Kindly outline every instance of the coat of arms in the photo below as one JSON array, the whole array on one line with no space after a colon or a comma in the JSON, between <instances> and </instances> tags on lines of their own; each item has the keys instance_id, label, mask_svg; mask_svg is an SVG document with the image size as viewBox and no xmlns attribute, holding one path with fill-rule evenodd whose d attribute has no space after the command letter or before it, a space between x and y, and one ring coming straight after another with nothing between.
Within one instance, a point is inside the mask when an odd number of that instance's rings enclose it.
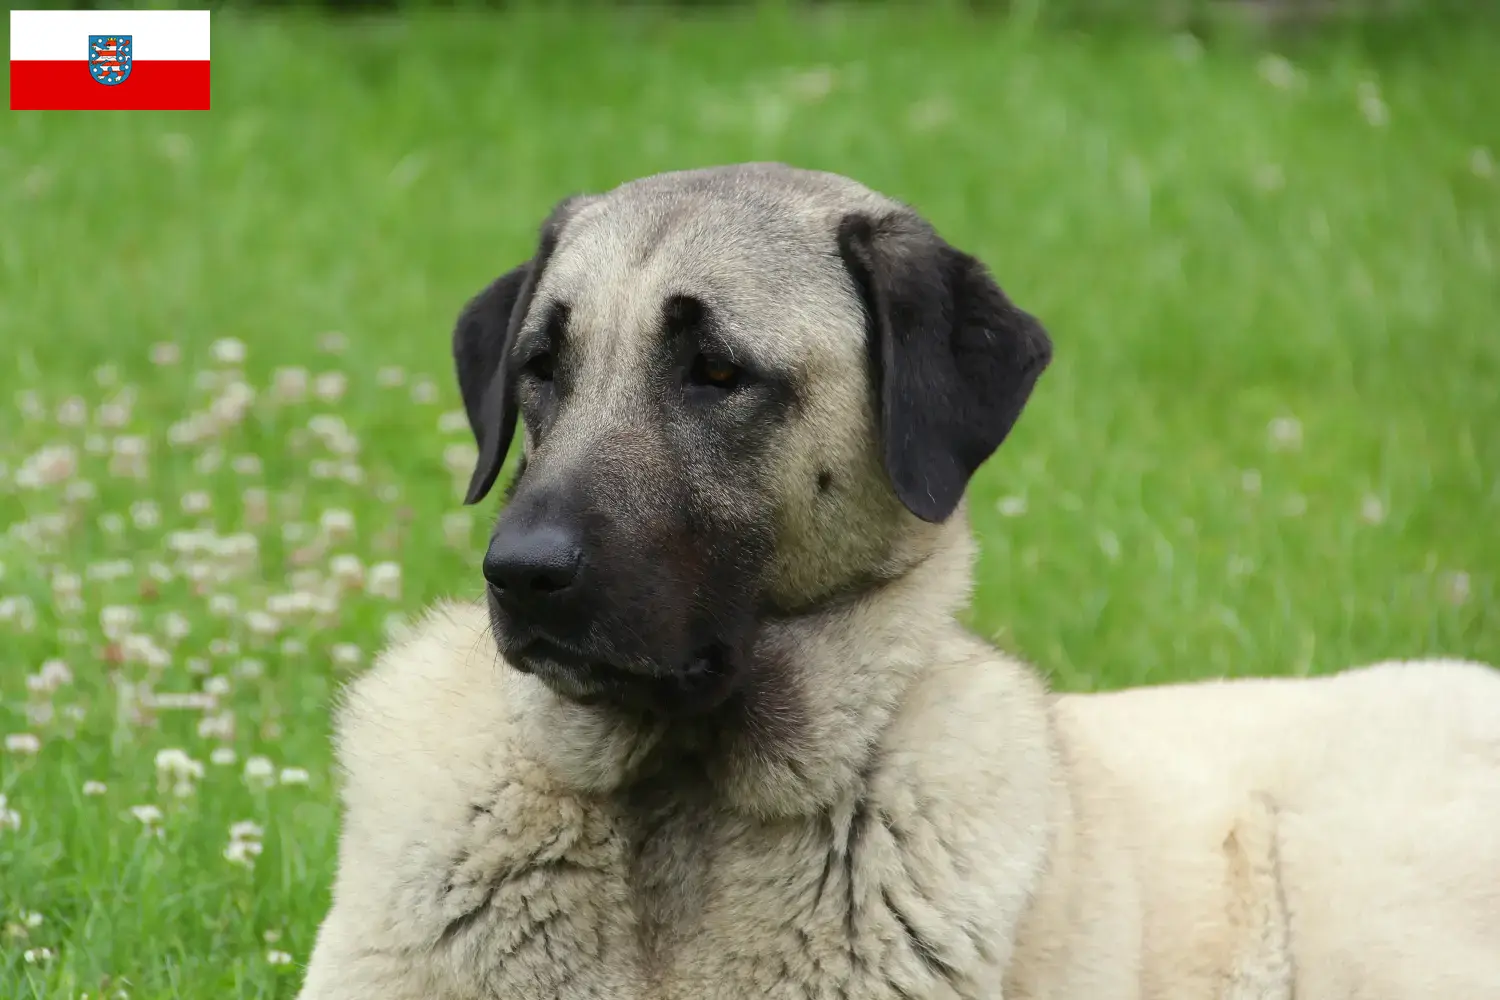
<instances>
[{"instance_id":1,"label":"coat of arms","mask_svg":"<svg viewBox=\"0 0 1500 1000\"><path fill-rule=\"evenodd\" d=\"M89 35L89 68L94 81L110 86L121 84L130 76L132 65L132 35Z\"/></svg>"}]
</instances>

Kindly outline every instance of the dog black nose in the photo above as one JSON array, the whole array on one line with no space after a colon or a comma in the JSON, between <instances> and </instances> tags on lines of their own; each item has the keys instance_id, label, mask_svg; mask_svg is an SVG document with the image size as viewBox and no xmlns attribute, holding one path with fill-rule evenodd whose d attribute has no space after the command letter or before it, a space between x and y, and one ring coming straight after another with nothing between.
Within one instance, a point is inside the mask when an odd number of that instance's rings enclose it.
<instances>
[{"instance_id":1,"label":"dog black nose","mask_svg":"<svg viewBox=\"0 0 1500 1000\"><path fill-rule=\"evenodd\" d=\"M483 577L506 599L522 602L545 598L565 590L575 582L582 560L581 541L576 533L554 522L530 526L501 526L492 538L482 564Z\"/></svg>"}]
</instances>

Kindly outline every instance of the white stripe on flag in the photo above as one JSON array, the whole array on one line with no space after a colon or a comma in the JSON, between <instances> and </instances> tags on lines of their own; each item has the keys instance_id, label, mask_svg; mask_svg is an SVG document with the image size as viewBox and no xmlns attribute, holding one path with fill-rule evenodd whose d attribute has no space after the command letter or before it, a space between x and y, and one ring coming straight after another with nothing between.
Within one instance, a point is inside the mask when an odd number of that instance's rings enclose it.
<instances>
[{"instance_id":1,"label":"white stripe on flag","mask_svg":"<svg viewBox=\"0 0 1500 1000\"><path fill-rule=\"evenodd\" d=\"M145 62L170 60L207 61L210 57L210 11L132 10L60 11L14 10L10 14L10 60L87 61L89 35L132 35L132 58Z\"/></svg>"}]
</instances>

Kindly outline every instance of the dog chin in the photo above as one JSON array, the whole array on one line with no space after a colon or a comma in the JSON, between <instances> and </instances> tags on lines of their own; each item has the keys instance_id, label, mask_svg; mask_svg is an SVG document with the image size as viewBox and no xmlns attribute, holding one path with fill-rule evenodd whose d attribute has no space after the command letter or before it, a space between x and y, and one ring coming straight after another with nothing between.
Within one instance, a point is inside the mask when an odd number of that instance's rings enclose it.
<instances>
[{"instance_id":1,"label":"dog chin","mask_svg":"<svg viewBox=\"0 0 1500 1000\"><path fill-rule=\"evenodd\" d=\"M534 676L561 698L578 704L667 717L696 716L721 706L736 689L740 670L728 647L717 645L706 647L676 667L654 668L626 667L540 639L517 642L497 628L495 637L507 663L516 670Z\"/></svg>"}]
</instances>

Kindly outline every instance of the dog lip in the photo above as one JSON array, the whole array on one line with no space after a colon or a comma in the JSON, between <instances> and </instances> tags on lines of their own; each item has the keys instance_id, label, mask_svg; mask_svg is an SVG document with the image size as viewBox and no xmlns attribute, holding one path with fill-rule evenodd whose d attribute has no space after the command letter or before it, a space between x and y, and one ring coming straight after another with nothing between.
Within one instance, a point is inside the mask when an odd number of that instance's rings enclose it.
<instances>
[{"instance_id":1,"label":"dog lip","mask_svg":"<svg viewBox=\"0 0 1500 1000\"><path fill-rule=\"evenodd\" d=\"M521 672L533 675L567 699L585 705L611 705L652 709L670 714L692 714L719 705L733 689L734 673L727 648L717 643L697 649L678 669L660 673L648 673L623 667L607 660L585 654L572 646L533 632L506 657Z\"/></svg>"},{"instance_id":2,"label":"dog lip","mask_svg":"<svg viewBox=\"0 0 1500 1000\"><path fill-rule=\"evenodd\" d=\"M591 653L574 645L537 632L532 632L525 638L513 644L508 657L528 665L530 672L536 672L539 665L548 664L555 668L561 668L570 675L600 679L609 677L646 679L649 674L620 665L606 657Z\"/></svg>"}]
</instances>

